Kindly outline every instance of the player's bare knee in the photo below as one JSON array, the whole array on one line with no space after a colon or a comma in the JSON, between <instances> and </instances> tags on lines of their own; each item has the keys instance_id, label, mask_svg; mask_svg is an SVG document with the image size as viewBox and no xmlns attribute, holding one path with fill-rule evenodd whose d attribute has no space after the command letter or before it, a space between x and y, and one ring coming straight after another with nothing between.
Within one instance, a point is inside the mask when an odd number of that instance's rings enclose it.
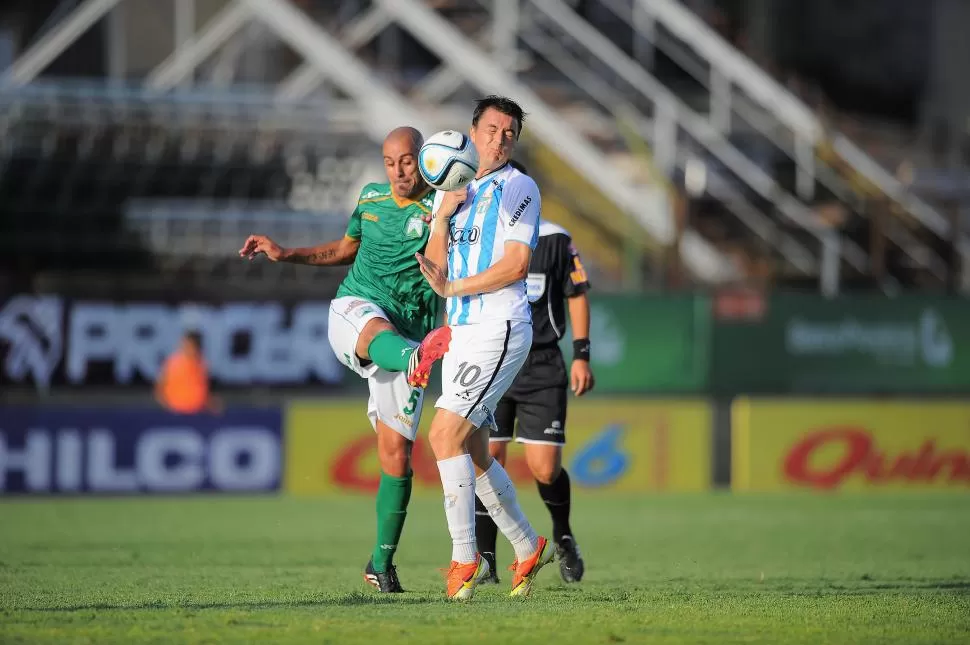
<instances>
[{"instance_id":1,"label":"player's bare knee","mask_svg":"<svg viewBox=\"0 0 970 645\"><path fill-rule=\"evenodd\" d=\"M410 470L410 459L412 442L405 437L384 424L378 420L378 459L382 472L392 477L405 477Z\"/></svg>"},{"instance_id":2,"label":"player's bare knee","mask_svg":"<svg viewBox=\"0 0 970 645\"><path fill-rule=\"evenodd\" d=\"M429 442L437 460L442 460L461 455L466 453L466 441L474 427L464 418L448 410L439 409L433 419L429 433Z\"/></svg>"},{"instance_id":3,"label":"player's bare knee","mask_svg":"<svg viewBox=\"0 0 970 645\"><path fill-rule=\"evenodd\" d=\"M393 447L380 451L378 456L382 472L392 477L405 477L410 470L410 451L406 448Z\"/></svg>"},{"instance_id":4,"label":"player's bare knee","mask_svg":"<svg viewBox=\"0 0 970 645\"><path fill-rule=\"evenodd\" d=\"M357 356L363 359L369 359L369 347L374 338L380 333L387 331L395 331L394 326L387 320L383 318L374 318L367 322L358 337L355 348Z\"/></svg>"},{"instance_id":5,"label":"player's bare knee","mask_svg":"<svg viewBox=\"0 0 970 645\"><path fill-rule=\"evenodd\" d=\"M526 444L526 458L528 466L536 481L542 484L551 484L558 478L561 472L561 447L557 446L536 444Z\"/></svg>"},{"instance_id":6,"label":"player's bare knee","mask_svg":"<svg viewBox=\"0 0 970 645\"><path fill-rule=\"evenodd\" d=\"M551 484L556 481L561 471L561 466L557 461L552 463L530 464L530 469L536 481L542 484L547 485Z\"/></svg>"}]
</instances>

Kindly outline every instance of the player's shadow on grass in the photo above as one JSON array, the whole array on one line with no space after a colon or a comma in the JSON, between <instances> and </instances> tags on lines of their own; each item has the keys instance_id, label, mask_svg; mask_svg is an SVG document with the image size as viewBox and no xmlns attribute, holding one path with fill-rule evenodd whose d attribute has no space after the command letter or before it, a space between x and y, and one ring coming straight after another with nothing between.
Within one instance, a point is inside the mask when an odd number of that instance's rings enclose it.
<instances>
[{"instance_id":1,"label":"player's shadow on grass","mask_svg":"<svg viewBox=\"0 0 970 645\"><path fill-rule=\"evenodd\" d=\"M417 594L374 595L357 592L347 594L290 600L249 600L218 602L176 601L148 601L123 604L106 602L46 607L33 606L22 608L27 611L48 612L69 612L91 610L159 610L183 609L194 610L223 609L242 609L249 610L331 606L336 607L375 605L416 605L443 602L447 599Z\"/></svg>"}]
</instances>

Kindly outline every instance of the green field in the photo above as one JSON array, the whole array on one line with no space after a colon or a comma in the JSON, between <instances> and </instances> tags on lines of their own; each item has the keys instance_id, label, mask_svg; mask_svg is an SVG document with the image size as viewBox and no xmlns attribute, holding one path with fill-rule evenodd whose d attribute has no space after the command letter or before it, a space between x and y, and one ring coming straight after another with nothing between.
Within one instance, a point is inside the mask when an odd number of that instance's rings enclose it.
<instances>
[{"instance_id":1,"label":"green field","mask_svg":"<svg viewBox=\"0 0 970 645\"><path fill-rule=\"evenodd\" d=\"M531 599L508 599L509 574L504 573L501 587L483 587L469 604L445 602L439 568L447 565L451 549L439 501L426 497L414 499L397 564L408 593L390 597L375 594L360 580L371 542L371 500L359 497L307 500L281 498L81 499L61 501L8 500L0 503L0 643L282 642L287 643L498 643L970 643L970 496L735 496L727 495L585 498L575 503L575 529L587 560L588 576L580 585L563 585L555 565L543 571ZM522 492L531 515L545 532L549 520L531 490ZM500 561L511 561L511 550L503 543Z\"/></svg>"}]
</instances>

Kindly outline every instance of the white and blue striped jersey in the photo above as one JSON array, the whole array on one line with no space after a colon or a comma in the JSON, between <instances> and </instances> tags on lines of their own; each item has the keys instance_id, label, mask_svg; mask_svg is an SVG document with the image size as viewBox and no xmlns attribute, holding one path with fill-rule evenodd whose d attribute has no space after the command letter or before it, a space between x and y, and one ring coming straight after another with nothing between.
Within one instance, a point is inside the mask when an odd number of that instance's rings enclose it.
<instances>
[{"instance_id":1,"label":"white and blue striped jersey","mask_svg":"<svg viewBox=\"0 0 970 645\"><path fill-rule=\"evenodd\" d=\"M468 185L467 199L451 219L448 252L448 276L451 281L476 275L483 272L495 264L504 256L506 243L511 242L526 244L534 251L538 240L540 204L539 190L533 179L506 165L481 178L474 180ZM525 278L494 292L475 295L448 298L445 306L447 325L452 326L478 323L491 320L532 321ZM445 193L439 191L435 198L432 212L436 211Z\"/></svg>"}]
</instances>

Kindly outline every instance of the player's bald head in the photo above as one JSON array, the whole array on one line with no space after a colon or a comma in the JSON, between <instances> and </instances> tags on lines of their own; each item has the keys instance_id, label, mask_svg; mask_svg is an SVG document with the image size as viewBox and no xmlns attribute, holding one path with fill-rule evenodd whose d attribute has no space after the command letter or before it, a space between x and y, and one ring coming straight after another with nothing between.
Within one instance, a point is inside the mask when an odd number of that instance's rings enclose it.
<instances>
[{"instance_id":1,"label":"player's bald head","mask_svg":"<svg viewBox=\"0 0 970 645\"><path fill-rule=\"evenodd\" d=\"M423 135L416 129L409 126L401 126L391 131L385 138L383 145L384 153L386 157L389 148L400 150L406 149L416 156L423 142Z\"/></svg>"},{"instance_id":2,"label":"player's bald head","mask_svg":"<svg viewBox=\"0 0 970 645\"><path fill-rule=\"evenodd\" d=\"M385 170L390 184L395 195L402 198L411 198L422 193L428 188L418 170L417 157L423 142L423 137L417 129L407 126L403 126L394 129L385 138L382 148Z\"/></svg>"}]
</instances>

